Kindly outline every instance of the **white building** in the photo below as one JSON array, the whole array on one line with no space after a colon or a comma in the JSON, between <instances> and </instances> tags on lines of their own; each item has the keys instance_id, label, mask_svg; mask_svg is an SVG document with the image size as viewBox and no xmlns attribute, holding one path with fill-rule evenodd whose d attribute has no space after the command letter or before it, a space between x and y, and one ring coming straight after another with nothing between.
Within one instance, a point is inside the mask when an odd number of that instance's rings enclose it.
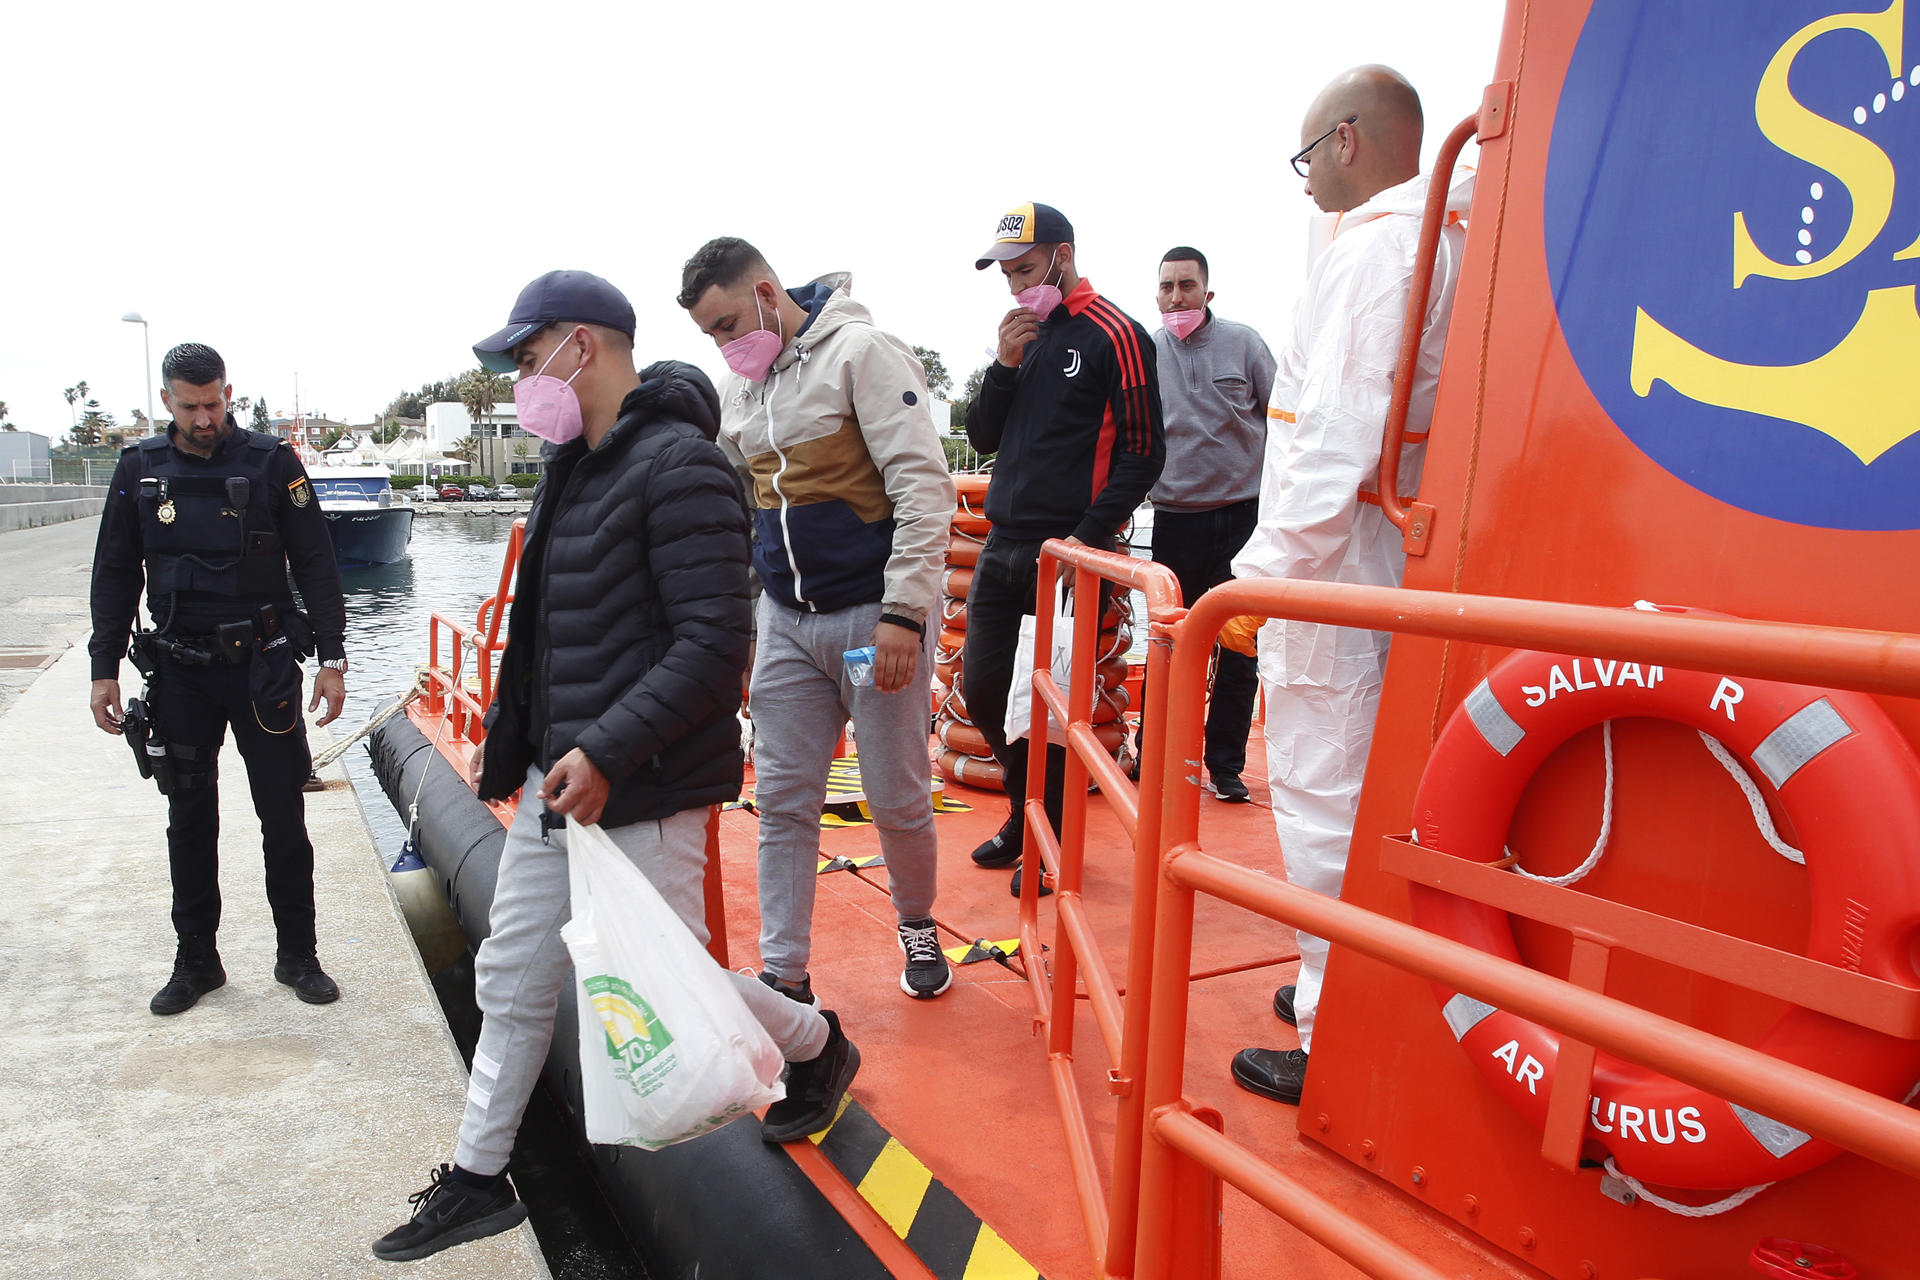
<instances>
[{"instance_id":1,"label":"white building","mask_svg":"<svg viewBox=\"0 0 1920 1280\"><path fill-rule=\"evenodd\" d=\"M0 481L13 480L45 480L50 478L50 451L52 442L49 437L31 431L17 430L0 431Z\"/></svg>"},{"instance_id":2,"label":"white building","mask_svg":"<svg viewBox=\"0 0 1920 1280\"><path fill-rule=\"evenodd\" d=\"M516 406L510 398L498 404L477 423L463 404L456 402L437 402L426 407L425 432L427 449L438 452L449 452L460 439L470 436L480 445L478 455L472 467L473 473L501 480L513 473L537 474L541 469L540 440L518 426Z\"/></svg>"}]
</instances>

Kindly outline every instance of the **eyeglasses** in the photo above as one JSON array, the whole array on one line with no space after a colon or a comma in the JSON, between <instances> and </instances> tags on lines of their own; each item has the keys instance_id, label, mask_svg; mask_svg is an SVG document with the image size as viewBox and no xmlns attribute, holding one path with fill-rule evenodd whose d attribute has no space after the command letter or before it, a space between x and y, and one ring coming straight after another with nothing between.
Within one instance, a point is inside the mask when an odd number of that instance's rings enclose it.
<instances>
[{"instance_id":1,"label":"eyeglasses","mask_svg":"<svg viewBox=\"0 0 1920 1280\"><path fill-rule=\"evenodd\" d=\"M1357 121L1357 115L1348 117L1290 158L1290 163L1297 175L1303 178L1310 177L1307 165L1309 155L1319 145L1335 135L1342 125L1354 125Z\"/></svg>"}]
</instances>

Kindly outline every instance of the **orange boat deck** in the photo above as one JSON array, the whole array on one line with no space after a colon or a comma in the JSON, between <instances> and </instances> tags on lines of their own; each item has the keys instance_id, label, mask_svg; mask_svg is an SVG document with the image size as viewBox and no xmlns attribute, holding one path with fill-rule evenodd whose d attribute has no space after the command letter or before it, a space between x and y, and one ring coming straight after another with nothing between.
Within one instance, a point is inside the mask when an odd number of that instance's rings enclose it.
<instances>
[{"instance_id":1,"label":"orange boat deck","mask_svg":"<svg viewBox=\"0 0 1920 1280\"><path fill-rule=\"evenodd\" d=\"M935 1001L911 1001L898 987L900 964L884 867L822 874L815 913L811 978L825 1005L839 1010L864 1059L852 1093L876 1120L1043 1276L1056 1280L1094 1276L1029 990L1022 978L990 960L956 967L953 988ZM1390 1237L1413 1243L1451 1275L1504 1277L1521 1273L1384 1182L1366 1176L1296 1132L1297 1111L1235 1087L1226 1070L1233 1053L1246 1046L1295 1047L1298 1037L1271 1012L1273 990L1292 977L1298 958L1291 930L1210 899L1199 906L1193 971L1188 1093L1225 1114L1228 1133ZM1018 902L1008 893L1009 872L977 869L968 853L998 827L1007 812L1005 796L948 783L948 796L973 808L937 817L942 875L935 914L950 946L1018 937ZM1250 1277L1283 1274L1309 1280L1362 1274L1237 1194L1225 1198L1225 1275ZM1130 842L1103 805L1091 803L1085 897L1109 965L1125 973ZM1266 873L1283 875L1267 796L1263 745L1256 725L1246 776L1254 803L1230 806L1205 796L1200 827L1207 843ZM758 915L754 892L757 818L743 809L720 815L730 961L739 968L757 959ZM1112 1151L1113 1107L1102 1108L1108 1064L1082 989L1075 1065L1098 1149ZM822 831L822 857L868 858L881 851L871 825ZM1043 935L1051 936L1054 917L1042 900Z\"/></svg>"}]
</instances>

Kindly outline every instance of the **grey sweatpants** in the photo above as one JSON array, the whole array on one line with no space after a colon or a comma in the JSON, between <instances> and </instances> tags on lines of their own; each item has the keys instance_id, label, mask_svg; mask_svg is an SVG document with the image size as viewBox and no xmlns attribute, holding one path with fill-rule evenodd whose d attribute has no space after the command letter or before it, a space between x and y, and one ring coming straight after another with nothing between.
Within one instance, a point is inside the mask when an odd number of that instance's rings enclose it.
<instances>
[{"instance_id":1,"label":"grey sweatpants","mask_svg":"<svg viewBox=\"0 0 1920 1280\"><path fill-rule=\"evenodd\" d=\"M542 838L539 818L547 810L536 794L545 775L531 768L500 861L488 935L476 957L476 1002L483 1016L455 1158L460 1167L487 1176L504 1170L526 1105L548 1052L559 999L567 992L572 964L559 930L570 918L570 888L564 827ZM703 880L708 809L701 806L658 820L605 829L606 833L653 885L703 946L709 937L704 920ZM808 1060L823 1051L830 1029L816 1011L775 992L751 976L735 973L735 986L788 1061Z\"/></svg>"},{"instance_id":2,"label":"grey sweatpants","mask_svg":"<svg viewBox=\"0 0 1920 1280\"><path fill-rule=\"evenodd\" d=\"M801 613L763 595L758 607L757 648L749 696L754 728L754 801L760 815L758 883L762 919L761 956L766 971L795 983L807 975L819 848L819 825L835 744L849 716L853 720L863 790L878 833L895 910L900 921L931 916L936 891L937 839L933 826L929 743L931 674L937 619L932 619L914 676L894 694L850 685L842 654L870 643L881 612L880 604L854 606L830 612Z\"/></svg>"}]
</instances>

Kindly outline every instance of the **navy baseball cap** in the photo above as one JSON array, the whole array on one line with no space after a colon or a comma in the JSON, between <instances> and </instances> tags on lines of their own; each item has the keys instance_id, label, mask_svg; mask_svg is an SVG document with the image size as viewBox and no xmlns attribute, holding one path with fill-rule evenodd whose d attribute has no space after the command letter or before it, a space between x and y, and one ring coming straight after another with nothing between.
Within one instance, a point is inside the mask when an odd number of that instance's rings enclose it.
<instances>
[{"instance_id":1,"label":"navy baseball cap","mask_svg":"<svg viewBox=\"0 0 1920 1280\"><path fill-rule=\"evenodd\" d=\"M483 368L502 373L513 373L512 350L546 325L557 321L596 325L623 333L630 341L636 332L635 312L626 297L607 280L582 270L554 270L534 280L519 293L506 326L472 347Z\"/></svg>"},{"instance_id":2,"label":"navy baseball cap","mask_svg":"<svg viewBox=\"0 0 1920 1280\"><path fill-rule=\"evenodd\" d=\"M977 270L984 270L995 262L1011 260L1028 252L1037 244L1074 243L1074 234L1070 222L1054 207L1038 203L1028 203L1011 209L1001 216L997 225L994 242L975 264Z\"/></svg>"}]
</instances>

